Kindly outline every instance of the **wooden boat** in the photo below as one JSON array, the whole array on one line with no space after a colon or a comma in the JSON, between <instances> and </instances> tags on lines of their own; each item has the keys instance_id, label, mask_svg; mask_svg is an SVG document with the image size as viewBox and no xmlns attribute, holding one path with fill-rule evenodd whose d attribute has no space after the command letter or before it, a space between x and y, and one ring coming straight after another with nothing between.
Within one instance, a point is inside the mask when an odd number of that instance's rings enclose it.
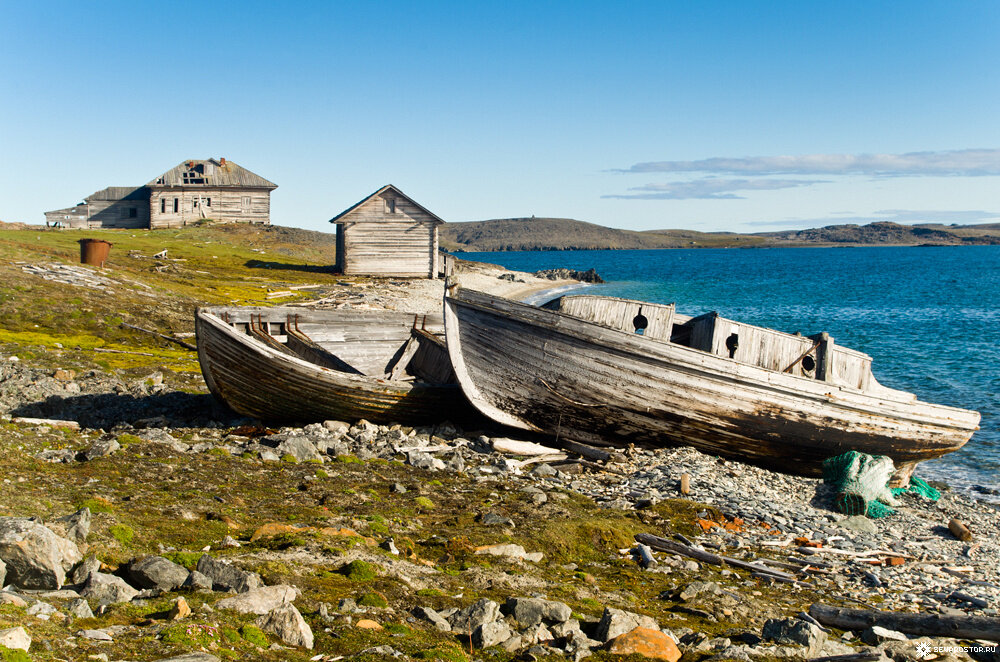
<instances>
[{"instance_id":1,"label":"wooden boat","mask_svg":"<svg viewBox=\"0 0 1000 662\"><path fill-rule=\"evenodd\" d=\"M316 422L332 419L352 422L362 418L375 423L435 423L446 419L455 420L472 411L454 377L444 343L441 314L424 316L390 311L329 311L294 308L230 307L198 308L195 318L199 359L203 376L211 392L236 412L268 422Z\"/></svg>"},{"instance_id":2,"label":"wooden boat","mask_svg":"<svg viewBox=\"0 0 1000 662\"><path fill-rule=\"evenodd\" d=\"M959 449L978 427L979 413L917 401L915 395L881 386L871 373L871 356L835 344L826 333L805 337L727 320L714 313L693 317L677 314L672 306L596 296L566 296L540 308L452 286L445 297L445 328L453 368L470 402L486 416L505 425L597 445L689 445L705 452L793 474L818 476L823 460L850 450L891 456L897 468L894 484L907 483L915 463Z\"/></svg>"}]
</instances>

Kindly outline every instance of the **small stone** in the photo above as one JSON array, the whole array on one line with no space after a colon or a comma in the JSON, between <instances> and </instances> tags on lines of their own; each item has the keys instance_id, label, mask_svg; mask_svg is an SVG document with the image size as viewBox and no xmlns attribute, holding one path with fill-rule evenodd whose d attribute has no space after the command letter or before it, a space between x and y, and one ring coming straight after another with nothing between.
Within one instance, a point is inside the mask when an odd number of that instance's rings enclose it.
<instances>
[{"instance_id":1,"label":"small stone","mask_svg":"<svg viewBox=\"0 0 1000 662\"><path fill-rule=\"evenodd\" d=\"M448 632L452 630L450 623L432 608L422 606L418 606L413 610L413 614L417 617L429 621L437 630L444 632Z\"/></svg>"},{"instance_id":2,"label":"small stone","mask_svg":"<svg viewBox=\"0 0 1000 662\"><path fill-rule=\"evenodd\" d=\"M231 589L241 593L261 587L263 583L259 575L255 573L245 571L225 561L216 559L205 553L199 560L197 566L197 571L210 578L214 589L223 591Z\"/></svg>"},{"instance_id":3,"label":"small stone","mask_svg":"<svg viewBox=\"0 0 1000 662\"><path fill-rule=\"evenodd\" d=\"M384 629L380 624L373 620L369 619L359 619L355 625L355 627L362 629L374 630L378 631Z\"/></svg>"},{"instance_id":4,"label":"small stone","mask_svg":"<svg viewBox=\"0 0 1000 662\"><path fill-rule=\"evenodd\" d=\"M879 531L873 521L862 515L855 515L839 521L837 524L841 528L856 532L863 533L874 534Z\"/></svg>"},{"instance_id":5,"label":"small stone","mask_svg":"<svg viewBox=\"0 0 1000 662\"><path fill-rule=\"evenodd\" d=\"M600 641L606 642L639 627L655 630L659 630L659 624L651 617L609 607L606 607L595 632L596 638Z\"/></svg>"},{"instance_id":6,"label":"small stone","mask_svg":"<svg viewBox=\"0 0 1000 662\"><path fill-rule=\"evenodd\" d=\"M187 569L163 557L154 555L145 557L129 565L128 570L129 576L136 585L145 588L155 588L167 591L174 590L182 586L190 574Z\"/></svg>"},{"instance_id":7,"label":"small stone","mask_svg":"<svg viewBox=\"0 0 1000 662\"><path fill-rule=\"evenodd\" d=\"M390 487L389 491L392 493L402 494L407 492L407 488L402 484L397 482L398 483L393 483Z\"/></svg>"},{"instance_id":8,"label":"small stone","mask_svg":"<svg viewBox=\"0 0 1000 662\"><path fill-rule=\"evenodd\" d=\"M528 628L544 622L553 623L560 623L570 620L572 609L564 603L535 598L511 597L505 603L502 609L503 612L513 618L519 628Z\"/></svg>"},{"instance_id":9,"label":"small stone","mask_svg":"<svg viewBox=\"0 0 1000 662\"><path fill-rule=\"evenodd\" d=\"M284 605L292 603L299 594L299 590L289 585L273 585L259 588L228 598L219 601L215 604L216 608L225 609L247 614L264 615Z\"/></svg>"},{"instance_id":10,"label":"small stone","mask_svg":"<svg viewBox=\"0 0 1000 662\"><path fill-rule=\"evenodd\" d=\"M94 572L89 577L83 589L80 593L83 597L93 598L103 605L115 604L130 601L140 593L121 578L107 573Z\"/></svg>"},{"instance_id":11,"label":"small stone","mask_svg":"<svg viewBox=\"0 0 1000 662\"><path fill-rule=\"evenodd\" d=\"M213 586L212 579L202 573L196 570L190 572L183 585L184 588L189 588L193 590L204 590L211 591Z\"/></svg>"},{"instance_id":12,"label":"small stone","mask_svg":"<svg viewBox=\"0 0 1000 662\"><path fill-rule=\"evenodd\" d=\"M186 601L183 597L178 597L169 611L167 617L171 620L180 620L191 615L192 611Z\"/></svg>"},{"instance_id":13,"label":"small stone","mask_svg":"<svg viewBox=\"0 0 1000 662\"><path fill-rule=\"evenodd\" d=\"M110 455L118 451L121 447L119 443L115 438L110 439L100 439L93 443L88 450L84 451L83 456L87 461L93 460Z\"/></svg>"},{"instance_id":14,"label":"small stone","mask_svg":"<svg viewBox=\"0 0 1000 662\"><path fill-rule=\"evenodd\" d=\"M265 615L259 617L256 621L256 625L266 632L274 634L287 644L312 650L314 643L313 633L296 608L290 604L286 604Z\"/></svg>"},{"instance_id":15,"label":"small stone","mask_svg":"<svg viewBox=\"0 0 1000 662\"><path fill-rule=\"evenodd\" d=\"M104 630L84 629L76 632L76 636L96 641L106 641L108 642L113 641L113 637L106 631Z\"/></svg>"},{"instance_id":16,"label":"small stone","mask_svg":"<svg viewBox=\"0 0 1000 662\"><path fill-rule=\"evenodd\" d=\"M220 662L220 658L207 653L197 652L193 652L158 660L157 662Z\"/></svg>"},{"instance_id":17,"label":"small stone","mask_svg":"<svg viewBox=\"0 0 1000 662\"><path fill-rule=\"evenodd\" d=\"M480 555L482 554L528 561L537 562L541 561L544 556L542 552L537 552L529 553L520 545L510 543L481 546L475 549L475 554Z\"/></svg>"},{"instance_id":18,"label":"small stone","mask_svg":"<svg viewBox=\"0 0 1000 662\"><path fill-rule=\"evenodd\" d=\"M77 618L93 618L94 615L87 600L78 597L70 602L67 609L69 614Z\"/></svg>"},{"instance_id":19,"label":"small stone","mask_svg":"<svg viewBox=\"0 0 1000 662\"><path fill-rule=\"evenodd\" d=\"M22 626L0 630L0 645L9 649L16 649L28 651L32 641L26 630Z\"/></svg>"},{"instance_id":20,"label":"small stone","mask_svg":"<svg viewBox=\"0 0 1000 662\"><path fill-rule=\"evenodd\" d=\"M467 633L473 631L481 625L501 619L501 613L499 604L486 598L482 599L456 612L448 620L454 632Z\"/></svg>"},{"instance_id":21,"label":"small stone","mask_svg":"<svg viewBox=\"0 0 1000 662\"><path fill-rule=\"evenodd\" d=\"M874 626L863 630L860 634L860 639L865 643L871 646L877 646L889 641L900 641L905 642L910 641L905 634L879 626Z\"/></svg>"},{"instance_id":22,"label":"small stone","mask_svg":"<svg viewBox=\"0 0 1000 662\"><path fill-rule=\"evenodd\" d=\"M613 654L624 655L638 654L647 658L672 662L677 662L682 655L675 642L667 635L657 629L638 627L629 632L614 638L607 645L608 652Z\"/></svg>"},{"instance_id":23,"label":"small stone","mask_svg":"<svg viewBox=\"0 0 1000 662\"><path fill-rule=\"evenodd\" d=\"M767 640L786 645L800 645L807 647L807 657L816 657L827 639L827 633L812 623L794 618L770 619L763 626L762 636Z\"/></svg>"},{"instance_id":24,"label":"small stone","mask_svg":"<svg viewBox=\"0 0 1000 662\"><path fill-rule=\"evenodd\" d=\"M484 623L473 630L472 637L472 644L478 648L485 648L497 645L507 640L514 634L509 626L502 620Z\"/></svg>"}]
</instances>

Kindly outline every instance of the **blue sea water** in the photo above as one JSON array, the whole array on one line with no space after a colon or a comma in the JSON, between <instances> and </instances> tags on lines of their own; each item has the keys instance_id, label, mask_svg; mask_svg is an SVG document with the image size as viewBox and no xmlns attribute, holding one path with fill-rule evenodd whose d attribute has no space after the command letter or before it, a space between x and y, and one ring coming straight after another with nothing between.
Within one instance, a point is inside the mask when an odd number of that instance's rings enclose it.
<instances>
[{"instance_id":1,"label":"blue sea water","mask_svg":"<svg viewBox=\"0 0 1000 662\"><path fill-rule=\"evenodd\" d=\"M913 392L922 400L981 411L981 428L962 450L919 465L917 475L946 482L956 489L1000 488L1000 246L961 246L953 247L913 247L713 249L464 253L457 256L525 271L565 267L583 270L594 268L609 283L595 287L594 293L675 305L682 314L698 314L714 310L722 316L784 331L811 334L827 330L838 343L872 355L874 376L886 386Z\"/></svg>"}]
</instances>

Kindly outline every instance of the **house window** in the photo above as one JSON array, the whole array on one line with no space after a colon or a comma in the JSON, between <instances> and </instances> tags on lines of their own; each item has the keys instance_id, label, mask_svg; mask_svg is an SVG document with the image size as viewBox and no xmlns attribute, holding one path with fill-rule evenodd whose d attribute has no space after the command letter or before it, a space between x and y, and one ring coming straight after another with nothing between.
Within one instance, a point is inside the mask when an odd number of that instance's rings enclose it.
<instances>
[{"instance_id":1,"label":"house window","mask_svg":"<svg viewBox=\"0 0 1000 662\"><path fill-rule=\"evenodd\" d=\"M137 208L135 207L130 207L128 210L128 217L131 218L137 218Z\"/></svg>"},{"instance_id":2,"label":"house window","mask_svg":"<svg viewBox=\"0 0 1000 662\"><path fill-rule=\"evenodd\" d=\"M205 198L205 206L210 207L211 207L211 198Z\"/></svg>"},{"instance_id":3,"label":"house window","mask_svg":"<svg viewBox=\"0 0 1000 662\"><path fill-rule=\"evenodd\" d=\"M242 209L246 211L250 209L251 203L251 196L242 196Z\"/></svg>"},{"instance_id":4,"label":"house window","mask_svg":"<svg viewBox=\"0 0 1000 662\"><path fill-rule=\"evenodd\" d=\"M396 202L394 198L388 198L385 200L386 206L386 211L389 213L396 213Z\"/></svg>"},{"instance_id":5,"label":"house window","mask_svg":"<svg viewBox=\"0 0 1000 662\"><path fill-rule=\"evenodd\" d=\"M160 201L161 203L160 208L160 212L161 214L166 212L166 199L161 197Z\"/></svg>"},{"instance_id":6,"label":"house window","mask_svg":"<svg viewBox=\"0 0 1000 662\"><path fill-rule=\"evenodd\" d=\"M179 212L179 199L174 197L173 202L173 213L176 213L175 214Z\"/></svg>"}]
</instances>

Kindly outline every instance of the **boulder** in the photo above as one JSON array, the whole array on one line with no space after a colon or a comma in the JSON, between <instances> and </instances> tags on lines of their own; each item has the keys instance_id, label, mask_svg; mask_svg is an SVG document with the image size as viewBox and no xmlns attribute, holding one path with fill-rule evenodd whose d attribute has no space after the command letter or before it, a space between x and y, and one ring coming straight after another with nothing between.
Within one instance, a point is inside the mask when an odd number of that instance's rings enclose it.
<instances>
[{"instance_id":1,"label":"boulder","mask_svg":"<svg viewBox=\"0 0 1000 662\"><path fill-rule=\"evenodd\" d=\"M76 598L69 603L67 610L69 614L77 618L93 618L94 615L86 599L81 598Z\"/></svg>"},{"instance_id":2,"label":"boulder","mask_svg":"<svg viewBox=\"0 0 1000 662\"><path fill-rule=\"evenodd\" d=\"M570 619L572 611L569 606L559 602L535 598L517 597L510 597L505 603L502 609L503 613L511 616L519 628L527 628L543 622L550 623L561 623Z\"/></svg>"},{"instance_id":3,"label":"boulder","mask_svg":"<svg viewBox=\"0 0 1000 662\"><path fill-rule=\"evenodd\" d=\"M100 562L95 555L89 555L79 564L75 567L69 577L70 580L73 584L80 585L85 583L92 573L100 571Z\"/></svg>"},{"instance_id":4,"label":"boulder","mask_svg":"<svg viewBox=\"0 0 1000 662\"><path fill-rule=\"evenodd\" d=\"M184 597L178 597L168 612L167 617L170 620L181 620L191 615L192 611L190 607L187 603Z\"/></svg>"},{"instance_id":5,"label":"boulder","mask_svg":"<svg viewBox=\"0 0 1000 662\"><path fill-rule=\"evenodd\" d=\"M202 573L195 570L190 572L183 585L184 588L188 588L194 590L203 590L212 591L213 583L211 579Z\"/></svg>"},{"instance_id":6,"label":"boulder","mask_svg":"<svg viewBox=\"0 0 1000 662\"><path fill-rule=\"evenodd\" d=\"M48 527L59 535L70 539L74 541L79 545L85 543L90 531L91 522L92 516L89 508L85 507L77 511L68 515L59 518L49 523Z\"/></svg>"},{"instance_id":7,"label":"boulder","mask_svg":"<svg viewBox=\"0 0 1000 662\"><path fill-rule=\"evenodd\" d=\"M316 444L307 437L291 437L278 444L274 451L281 456L290 455L296 458L300 462L313 461L324 462L323 457L317 449Z\"/></svg>"},{"instance_id":8,"label":"boulder","mask_svg":"<svg viewBox=\"0 0 1000 662\"><path fill-rule=\"evenodd\" d=\"M598 641L606 642L639 627L655 630L659 630L659 626L656 620L650 617L610 607L606 607L598 624L595 634Z\"/></svg>"},{"instance_id":9,"label":"boulder","mask_svg":"<svg viewBox=\"0 0 1000 662\"><path fill-rule=\"evenodd\" d=\"M286 604L256 619L256 625L266 632L274 634L287 644L312 649L314 642L313 633L296 608L290 604Z\"/></svg>"},{"instance_id":10,"label":"boulder","mask_svg":"<svg viewBox=\"0 0 1000 662\"><path fill-rule=\"evenodd\" d=\"M793 618L785 619L770 619L766 621L761 634L767 640L786 645L798 645L807 647L806 657L817 657L827 639L827 633L812 623Z\"/></svg>"},{"instance_id":11,"label":"boulder","mask_svg":"<svg viewBox=\"0 0 1000 662\"><path fill-rule=\"evenodd\" d=\"M486 598L482 599L454 613L448 620L453 631L459 633L470 633L483 624L500 620L501 616L499 604Z\"/></svg>"},{"instance_id":12,"label":"boulder","mask_svg":"<svg viewBox=\"0 0 1000 662\"><path fill-rule=\"evenodd\" d=\"M265 615L277 608L293 602L299 593L298 589L289 585L274 585L254 589L219 601L215 604L216 608L231 610L241 613L248 614Z\"/></svg>"},{"instance_id":13,"label":"boulder","mask_svg":"<svg viewBox=\"0 0 1000 662\"><path fill-rule=\"evenodd\" d=\"M6 564L6 583L22 588L35 589L60 589L65 582L67 572L83 558L75 543L59 536L40 524L26 518L0 517L0 560Z\"/></svg>"},{"instance_id":14,"label":"boulder","mask_svg":"<svg viewBox=\"0 0 1000 662\"><path fill-rule=\"evenodd\" d=\"M485 648L497 645L512 637L514 633L505 621L500 620L484 623L475 628L472 634L472 644L479 648Z\"/></svg>"},{"instance_id":15,"label":"boulder","mask_svg":"<svg viewBox=\"0 0 1000 662\"><path fill-rule=\"evenodd\" d=\"M118 451L121 447L119 443L115 438L110 439L100 439L94 442L82 455L85 460L89 461L110 455Z\"/></svg>"},{"instance_id":16,"label":"boulder","mask_svg":"<svg viewBox=\"0 0 1000 662\"><path fill-rule=\"evenodd\" d=\"M31 638L23 627L19 626L17 627L0 630L0 645L8 649L18 649L28 651L31 644Z\"/></svg>"},{"instance_id":17,"label":"boulder","mask_svg":"<svg viewBox=\"0 0 1000 662\"><path fill-rule=\"evenodd\" d=\"M489 555L510 558L517 560L525 560L533 562L538 562L542 560L543 556L543 552L537 552L529 553L520 545L511 543L480 546L475 549L475 554L480 555Z\"/></svg>"},{"instance_id":18,"label":"boulder","mask_svg":"<svg viewBox=\"0 0 1000 662\"><path fill-rule=\"evenodd\" d=\"M166 591L174 590L183 586L190 573L187 569L163 557L153 555L141 559L130 564L128 568L129 577L136 586L149 589L157 588Z\"/></svg>"},{"instance_id":19,"label":"boulder","mask_svg":"<svg viewBox=\"0 0 1000 662\"><path fill-rule=\"evenodd\" d=\"M450 623L436 611L430 607L418 606L413 611L414 616L430 622L438 630L444 632L448 632L452 630Z\"/></svg>"},{"instance_id":20,"label":"boulder","mask_svg":"<svg viewBox=\"0 0 1000 662\"><path fill-rule=\"evenodd\" d=\"M139 591L131 586L118 576L94 571L89 577L84 587L80 592L81 596L97 600L99 604L107 605L128 602L138 595Z\"/></svg>"},{"instance_id":21,"label":"boulder","mask_svg":"<svg viewBox=\"0 0 1000 662\"><path fill-rule=\"evenodd\" d=\"M675 642L669 636L658 630L641 627L637 627L629 632L614 638L608 643L607 648L609 653L620 655L628 655L637 654L650 659L677 662L682 655Z\"/></svg>"},{"instance_id":22,"label":"boulder","mask_svg":"<svg viewBox=\"0 0 1000 662\"><path fill-rule=\"evenodd\" d=\"M905 634L879 626L872 626L862 631L859 637L864 643L874 647L890 641L901 641L905 642L909 640Z\"/></svg>"},{"instance_id":23,"label":"boulder","mask_svg":"<svg viewBox=\"0 0 1000 662\"><path fill-rule=\"evenodd\" d=\"M238 593L243 593L263 586L263 582L259 575L241 569L224 560L218 560L205 553L199 560L197 566L197 571L211 579L214 589L223 591L234 590Z\"/></svg>"}]
</instances>

